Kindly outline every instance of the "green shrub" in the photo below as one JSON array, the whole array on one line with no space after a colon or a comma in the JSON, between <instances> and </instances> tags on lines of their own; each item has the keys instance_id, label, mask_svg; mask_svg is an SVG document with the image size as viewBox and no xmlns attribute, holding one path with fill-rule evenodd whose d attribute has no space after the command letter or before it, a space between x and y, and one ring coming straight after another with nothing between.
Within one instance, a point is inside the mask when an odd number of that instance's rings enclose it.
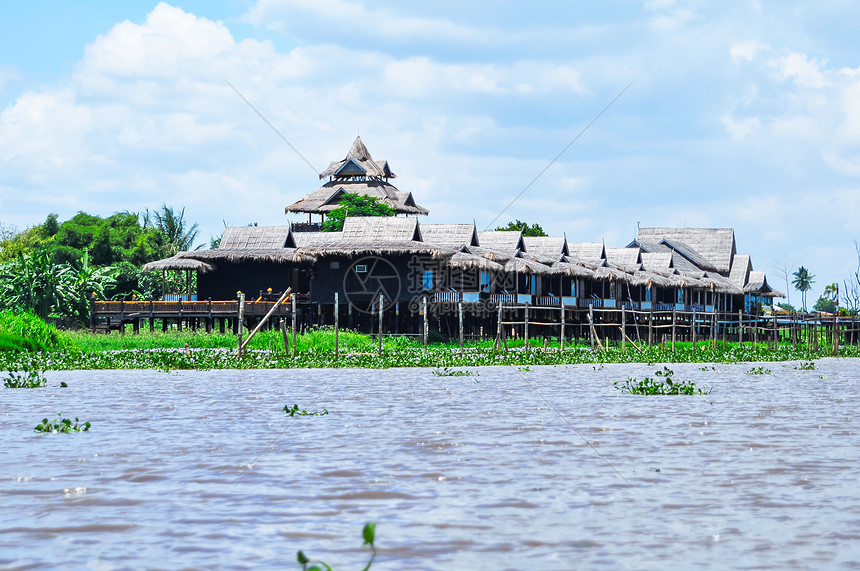
<instances>
[{"instance_id":1,"label":"green shrub","mask_svg":"<svg viewBox=\"0 0 860 571\"><path fill-rule=\"evenodd\" d=\"M47 323L31 312L16 313L9 311L0 312L0 350L8 350L41 351L54 350L62 348L61 338L55 326Z\"/></svg>"}]
</instances>

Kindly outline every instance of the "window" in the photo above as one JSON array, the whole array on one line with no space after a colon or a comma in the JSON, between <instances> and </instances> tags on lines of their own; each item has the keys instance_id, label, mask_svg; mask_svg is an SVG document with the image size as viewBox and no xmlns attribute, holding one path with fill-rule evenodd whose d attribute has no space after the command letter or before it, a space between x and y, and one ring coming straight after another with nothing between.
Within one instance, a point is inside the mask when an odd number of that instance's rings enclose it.
<instances>
[{"instance_id":1,"label":"window","mask_svg":"<svg viewBox=\"0 0 860 571\"><path fill-rule=\"evenodd\" d=\"M339 269L340 266L339 261L334 261L330 262L330 269Z\"/></svg>"},{"instance_id":2,"label":"window","mask_svg":"<svg viewBox=\"0 0 860 571\"><path fill-rule=\"evenodd\" d=\"M368 269L367 270L367 265L356 265L355 268L355 272L358 273L367 273Z\"/></svg>"},{"instance_id":3,"label":"window","mask_svg":"<svg viewBox=\"0 0 860 571\"><path fill-rule=\"evenodd\" d=\"M645 301L649 301L650 302L652 298L652 292L650 287L646 287L645 290Z\"/></svg>"},{"instance_id":4,"label":"window","mask_svg":"<svg viewBox=\"0 0 860 571\"><path fill-rule=\"evenodd\" d=\"M426 290L432 290L434 286L433 279L433 270L425 270L423 273L422 287Z\"/></svg>"},{"instance_id":5,"label":"window","mask_svg":"<svg viewBox=\"0 0 860 571\"><path fill-rule=\"evenodd\" d=\"M480 286L479 291L489 291L490 277L489 272L481 271L479 279L480 279Z\"/></svg>"}]
</instances>

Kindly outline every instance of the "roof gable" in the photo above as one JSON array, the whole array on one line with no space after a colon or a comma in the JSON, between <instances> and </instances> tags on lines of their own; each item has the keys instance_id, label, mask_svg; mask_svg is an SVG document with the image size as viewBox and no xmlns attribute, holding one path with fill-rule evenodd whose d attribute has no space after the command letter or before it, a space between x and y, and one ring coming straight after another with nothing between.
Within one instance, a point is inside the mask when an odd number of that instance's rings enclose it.
<instances>
[{"instance_id":1,"label":"roof gable","mask_svg":"<svg viewBox=\"0 0 860 571\"><path fill-rule=\"evenodd\" d=\"M423 241L417 218L403 217L346 217L341 235L344 240L365 241Z\"/></svg>"},{"instance_id":2,"label":"roof gable","mask_svg":"<svg viewBox=\"0 0 860 571\"><path fill-rule=\"evenodd\" d=\"M604 259L606 255L605 247L603 242L568 242L567 245L570 257L582 260L594 261Z\"/></svg>"},{"instance_id":3,"label":"roof gable","mask_svg":"<svg viewBox=\"0 0 860 571\"><path fill-rule=\"evenodd\" d=\"M648 242L659 242L663 240L668 240L674 243L680 242L688 246L708 260L715 270L725 276L729 274L732 258L736 252L734 232L732 228L640 228L638 232L638 239Z\"/></svg>"},{"instance_id":4,"label":"roof gable","mask_svg":"<svg viewBox=\"0 0 860 571\"><path fill-rule=\"evenodd\" d=\"M422 237L425 242L442 246L454 248L459 248L462 246L479 246L478 235L474 223L471 224L421 224L420 226Z\"/></svg>"},{"instance_id":5,"label":"roof gable","mask_svg":"<svg viewBox=\"0 0 860 571\"><path fill-rule=\"evenodd\" d=\"M523 239L527 252L549 257L554 258L558 258L561 256L566 256L569 252L566 237L547 236L535 237L524 236Z\"/></svg>"},{"instance_id":6,"label":"roof gable","mask_svg":"<svg viewBox=\"0 0 860 571\"><path fill-rule=\"evenodd\" d=\"M489 231L479 232L478 237L479 245L483 248L499 251L511 255L515 255L518 250L527 250L523 239L522 232L518 231Z\"/></svg>"},{"instance_id":7,"label":"roof gable","mask_svg":"<svg viewBox=\"0 0 860 571\"><path fill-rule=\"evenodd\" d=\"M225 229L218 249L260 249L295 248L295 243L289 226L246 226L244 227L229 227Z\"/></svg>"}]
</instances>

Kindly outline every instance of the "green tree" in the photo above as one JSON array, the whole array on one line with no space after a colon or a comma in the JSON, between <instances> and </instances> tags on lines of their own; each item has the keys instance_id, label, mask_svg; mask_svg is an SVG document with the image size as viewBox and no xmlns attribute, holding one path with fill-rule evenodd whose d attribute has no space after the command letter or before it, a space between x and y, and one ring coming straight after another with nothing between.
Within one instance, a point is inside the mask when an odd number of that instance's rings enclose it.
<instances>
[{"instance_id":1,"label":"green tree","mask_svg":"<svg viewBox=\"0 0 860 571\"><path fill-rule=\"evenodd\" d=\"M797 290L801 292L802 298L802 307L803 311L807 311L806 299L807 293L811 288L815 276L809 273L809 270L802 266L791 275L794 277L792 284Z\"/></svg>"},{"instance_id":2,"label":"green tree","mask_svg":"<svg viewBox=\"0 0 860 571\"><path fill-rule=\"evenodd\" d=\"M816 311L820 311L828 313L834 313L837 311L838 307L835 300L825 295L821 295L812 308Z\"/></svg>"},{"instance_id":3,"label":"green tree","mask_svg":"<svg viewBox=\"0 0 860 571\"><path fill-rule=\"evenodd\" d=\"M494 229L497 231L522 231L524 236L535 237L548 236L539 224L535 223L530 225L526 222L517 219L514 221L510 222L505 226L501 226Z\"/></svg>"},{"instance_id":4,"label":"green tree","mask_svg":"<svg viewBox=\"0 0 860 571\"><path fill-rule=\"evenodd\" d=\"M184 217L185 207L177 213L172 208L163 203L161 209L151 213L147 212L145 219L150 225L163 234L166 240L166 255L173 255L180 251L191 250L198 233L198 226L196 222L190 226ZM200 249L202 245L195 248Z\"/></svg>"},{"instance_id":5,"label":"green tree","mask_svg":"<svg viewBox=\"0 0 860 571\"><path fill-rule=\"evenodd\" d=\"M394 209L373 197L355 193L347 193L342 196L337 209L332 210L328 215L322 227L322 231L327 232L331 232L342 231L346 216L394 216L396 213Z\"/></svg>"}]
</instances>

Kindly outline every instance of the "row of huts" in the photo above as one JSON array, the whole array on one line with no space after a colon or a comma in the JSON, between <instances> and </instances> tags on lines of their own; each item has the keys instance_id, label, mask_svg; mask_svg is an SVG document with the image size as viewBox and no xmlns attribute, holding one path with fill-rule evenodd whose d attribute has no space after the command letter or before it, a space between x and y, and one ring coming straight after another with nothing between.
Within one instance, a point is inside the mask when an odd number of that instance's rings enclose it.
<instances>
[{"instance_id":1,"label":"row of huts","mask_svg":"<svg viewBox=\"0 0 860 571\"><path fill-rule=\"evenodd\" d=\"M358 137L343 160L332 162L320 177L327 180L321 187L285 209L287 213L308 213L308 223L226 228L218 248L186 252L146 265L144 270L196 272L196 289L187 299L232 300L242 291L251 298L272 297L290 287L300 304L333 305L335 299L359 312L373 312L379 303L416 308L422 303L463 303L472 308L514 305L650 311L751 312L783 295L770 286L763 271L754 270L749 255L738 253L732 228L641 228L636 239L623 247L608 248L601 242L570 242L566 236L529 237L518 231L479 231L475 224L436 224L419 222L417 215L429 214L409 193L398 190L389 180L396 177L387 161L375 161ZM312 216L325 217L347 192L372 196L396 210L393 217L347 217L341 232L322 232Z\"/></svg>"}]
</instances>

